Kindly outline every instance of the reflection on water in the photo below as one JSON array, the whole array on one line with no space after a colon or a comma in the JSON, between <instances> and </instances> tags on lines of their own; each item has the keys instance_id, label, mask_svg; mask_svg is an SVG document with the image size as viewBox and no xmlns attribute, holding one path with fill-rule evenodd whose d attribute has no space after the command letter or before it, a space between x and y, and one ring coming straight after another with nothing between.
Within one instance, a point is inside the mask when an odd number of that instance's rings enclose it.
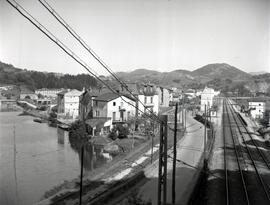
<instances>
[{"instance_id":1,"label":"reflection on water","mask_svg":"<svg viewBox=\"0 0 270 205\"><path fill-rule=\"evenodd\" d=\"M18 116L19 112L0 112L0 204L17 205L17 201L22 205L28 205L39 201L45 192L62 183L66 180L72 180L80 175L80 167L81 157L80 153L81 142L71 139L66 131L48 126L46 123L39 123L33 122L33 117L29 116ZM95 168L99 167L111 159L111 156L103 152L103 148L95 146L92 144L88 143L85 145L84 160L84 169L86 174L91 172ZM16 131L14 136L14 125ZM14 148L16 145L16 152Z\"/></svg>"},{"instance_id":2,"label":"reflection on water","mask_svg":"<svg viewBox=\"0 0 270 205\"><path fill-rule=\"evenodd\" d=\"M82 140L75 139L69 135L69 140L71 147L74 151L78 153L78 155L80 163L81 163L81 152L82 146L84 146L83 165L85 173L86 174L91 172L92 170L101 166L107 162L112 160L112 156L110 154L106 153L103 152L103 146L97 145L92 144L94 143L88 142L88 139L80 139ZM59 138L61 139L62 137L60 136ZM61 141L62 143L62 140L58 140Z\"/></svg>"},{"instance_id":3,"label":"reflection on water","mask_svg":"<svg viewBox=\"0 0 270 205\"><path fill-rule=\"evenodd\" d=\"M65 139L67 139L68 134L69 133L63 130L64 129L57 128L58 143L60 145L64 145L65 143Z\"/></svg>"}]
</instances>

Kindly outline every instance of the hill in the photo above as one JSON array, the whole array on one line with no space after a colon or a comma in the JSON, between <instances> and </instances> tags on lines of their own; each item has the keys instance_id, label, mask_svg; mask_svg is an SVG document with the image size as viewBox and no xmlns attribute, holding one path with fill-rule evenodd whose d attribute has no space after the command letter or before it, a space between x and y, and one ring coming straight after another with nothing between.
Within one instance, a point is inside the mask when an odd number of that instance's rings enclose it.
<instances>
[{"instance_id":1,"label":"hill","mask_svg":"<svg viewBox=\"0 0 270 205\"><path fill-rule=\"evenodd\" d=\"M138 82L141 83L155 83L153 84L169 87L176 87L186 89L190 88L197 89L204 88L206 85L224 91L233 91L237 90L242 93L255 92L270 93L270 74L254 75L249 74L231 65L223 63L218 63L214 64L209 64L197 69L193 71L183 70L185 69L179 69L169 72L162 72L146 69L139 69L129 72L119 72L115 74L125 82L134 83ZM17 68L11 65L0 62L0 84L5 84L22 85L32 89L37 89L45 87L48 88L72 88L82 90L83 87L93 87L98 86L96 79L89 75L84 74L76 75L61 75L54 73L48 73L24 70ZM112 76L103 77L109 85L120 84L114 80Z\"/></svg>"},{"instance_id":2,"label":"hill","mask_svg":"<svg viewBox=\"0 0 270 205\"><path fill-rule=\"evenodd\" d=\"M149 82L171 87L187 87L200 88L206 85L212 85L218 88L222 88L226 84L234 82L235 83L243 82L248 80L252 78L251 75L237 68L224 63L218 63L216 64L209 64L193 71L183 70L176 70L169 72L161 72L150 70L145 69L141 69L135 70L131 72L121 72L116 74L122 79L128 82L142 82L146 83Z\"/></svg>"},{"instance_id":3,"label":"hill","mask_svg":"<svg viewBox=\"0 0 270 205\"><path fill-rule=\"evenodd\" d=\"M89 75L84 74L74 75L70 75L66 74L64 75L60 75L57 73L47 73L34 71L30 71L25 69L24 70L14 67L13 65L0 62L0 84L9 84L26 87L31 90L42 88L66 88L82 90L84 86L86 88L91 86L93 87L97 86L97 82L95 78Z\"/></svg>"},{"instance_id":4,"label":"hill","mask_svg":"<svg viewBox=\"0 0 270 205\"><path fill-rule=\"evenodd\" d=\"M228 64L222 63L220 63L215 64L209 64L193 71L192 74L195 77L203 77L207 80L209 81L215 79L229 79L233 81L240 81L247 80L251 78L251 75L235 67Z\"/></svg>"}]
</instances>

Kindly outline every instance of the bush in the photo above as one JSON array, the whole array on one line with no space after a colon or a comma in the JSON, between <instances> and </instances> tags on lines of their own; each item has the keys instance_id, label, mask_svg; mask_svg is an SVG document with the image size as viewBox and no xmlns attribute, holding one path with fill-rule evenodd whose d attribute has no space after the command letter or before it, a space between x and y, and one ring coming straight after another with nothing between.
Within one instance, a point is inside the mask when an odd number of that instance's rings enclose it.
<instances>
[{"instance_id":1,"label":"bush","mask_svg":"<svg viewBox=\"0 0 270 205\"><path fill-rule=\"evenodd\" d=\"M113 139L111 140L116 140L118 138L120 139L127 138L128 134L129 134L129 130L128 127L126 127L120 124L117 124L111 131L109 134L109 138Z\"/></svg>"},{"instance_id":2,"label":"bush","mask_svg":"<svg viewBox=\"0 0 270 205\"><path fill-rule=\"evenodd\" d=\"M78 120L73 123L72 124L70 128L70 134L69 132L70 137L77 138L77 139L84 138L86 135L84 127L84 123L83 125L82 121Z\"/></svg>"},{"instance_id":3,"label":"bush","mask_svg":"<svg viewBox=\"0 0 270 205\"><path fill-rule=\"evenodd\" d=\"M116 138L118 137L115 129L114 129L111 131L110 132L108 136L110 139L114 140L118 139Z\"/></svg>"}]
</instances>

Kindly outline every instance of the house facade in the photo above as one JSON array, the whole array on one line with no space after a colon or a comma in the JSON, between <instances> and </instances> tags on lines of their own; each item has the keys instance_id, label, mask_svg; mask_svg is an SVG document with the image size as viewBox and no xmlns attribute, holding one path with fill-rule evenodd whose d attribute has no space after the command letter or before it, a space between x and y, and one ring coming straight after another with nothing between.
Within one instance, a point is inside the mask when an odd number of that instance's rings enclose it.
<instances>
[{"instance_id":1,"label":"house facade","mask_svg":"<svg viewBox=\"0 0 270 205\"><path fill-rule=\"evenodd\" d=\"M253 119L260 119L264 117L265 109L265 102L249 102L249 104L250 114Z\"/></svg>"},{"instance_id":2,"label":"house facade","mask_svg":"<svg viewBox=\"0 0 270 205\"><path fill-rule=\"evenodd\" d=\"M38 98L38 96L32 91L28 90L24 90L20 92L20 99L22 100L26 99L37 100Z\"/></svg>"},{"instance_id":3,"label":"house facade","mask_svg":"<svg viewBox=\"0 0 270 205\"><path fill-rule=\"evenodd\" d=\"M137 104L138 110L138 115L140 115L143 113L149 113L154 112L152 113L158 114L159 110L159 98L157 90L155 86L151 84L143 84L145 85L141 85L138 90L138 100Z\"/></svg>"},{"instance_id":4,"label":"house facade","mask_svg":"<svg viewBox=\"0 0 270 205\"><path fill-rule=\"evenodd\" d=\"M136 103L134 99L126 95L120 94L119 95L114 93L104 93L97 97L93 100L93 118L106 118L111 120L112 124L115 123L120 122L124 122L131 118L131 117L135 116L136 108Z\"/></svg>"},{"instance_id":5,"label":"house facade","mask_svg":"<svg viewBox=\"0 0 270 205\"><path fill-rule=\"evenodd\" d=\"M82 92L75 89L71 90L68 90L58 93L57 103L58 107L58 115L63 117L66 118L72 118L74 119L78 117L79 115L79 104L80 96L82 93Z\"/></svg>"},{"instance_id":6,"label":"house facade","mask_svg":"<svg viewBox=\"0 0 270 205\"><path fill-rule=\"evenodd\" d=\"M45 97L52 98L56 98L58 93L62 92L63 91L64 91L63 87L62 89L55 89L41 88L43 89L39 89L35 90L35 94L38 95L40 94L41 95Z\"/></svg>"},{"instance_id":7,"label":"house facade","mask_svg":"<svg viewBox=\"0 0 270 205\"><path fill-rule=\"evenodd\" d=\"M204 112L205 112L205 104L207 108L211 108L213 104L213 100L215 96L219 94L220 93L211 88L205 87L205 88L201 94L201 111Z\"/></svg>"},{"instance_id":8,"label":"house facade","mask_svg":"<svg viewBox=\"0 0 270 205\"><path fill-rule=\"evenodd\" d=\"M172 90L169 89L164 87L159 86L159 87L156 88L158 95L159 107L169 107L170 100L171 102L172 100L172 95L173 97Z\"/></svg>"},{"instance_id":9,"label":"house facade","mask_svg":"<svg viewBox=\"0 0 270 205\"><path fill-rule=\"evenodd\" d=\"M81 120L86 119L93 118L93 111L94 99L103 93L102 90L92 89L88 89L84 91L80 97L79 110L79 115Z\"/></svg>"}]
</instances>

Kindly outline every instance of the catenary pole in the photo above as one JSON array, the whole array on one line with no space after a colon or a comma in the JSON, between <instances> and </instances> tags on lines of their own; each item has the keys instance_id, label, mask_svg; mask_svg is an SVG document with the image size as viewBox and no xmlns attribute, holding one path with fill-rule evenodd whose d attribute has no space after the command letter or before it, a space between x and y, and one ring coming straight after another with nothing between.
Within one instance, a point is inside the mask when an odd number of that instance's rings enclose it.
<instances>
[{"instance_id":1,"label":"catenary pole","mask_svg":"<svg viewBox=\"0 0 270 205\"><path fill-rule=\"evenodd\" d=\"M178 103L176 103L175 108L175 116L174 133L174 139L173 156L173 167L172 184L172 202L174 205L175 201L175 196L176 194L175 189L175 185L176 169L176 163L177 151L176 147L177 143L177 119L178 107Z\"/></svg>"},{"instance_id":2,"label":"catenary pole","mask_svg":"<svg viewBox=\"0 0 270 205\"><path fill-rule=\"evenodd\" d=\"M82 191L83 187L83 168L84 154L84 144L82 144L81 151L81 167L80 182L80 192L79 205L82 205L82 201L83 189Z\"/></svg>"}]
</instances>

